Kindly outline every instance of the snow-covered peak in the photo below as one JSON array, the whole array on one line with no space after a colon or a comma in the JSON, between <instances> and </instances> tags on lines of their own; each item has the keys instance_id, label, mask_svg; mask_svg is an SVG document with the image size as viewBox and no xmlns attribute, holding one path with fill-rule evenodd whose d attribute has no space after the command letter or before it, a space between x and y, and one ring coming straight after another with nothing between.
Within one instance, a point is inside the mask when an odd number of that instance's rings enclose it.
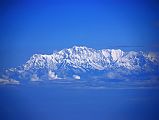
<instances>
[{"instance_id":1,"label":"snow-covered peak","mask_svg":"<svg viewBox=\"0 0 159 120\"><path fill-rule=\"evenodd\" d=\"M73 46L72 49L79 50L84 49L82 50L87 49L91 49L85 46Z\"/></svg>"},{"instance_id":2,"label":"snow-covered peak","mask_svg":"<svg viewBox=\"0 0 159 120\"><path fill-rule=\"evenodd\" d=\"M159 61L159 54L158 53L150 52L149 52L147 56L149 60L151 60L153 62Z\"/></svg>"},{"instance_id":3,"label":"snow-covered peak","mask_svg":"<svg viewBox=\"0 0 159 120\"><path fill-rule=\"evenodd\" d=\"M159 72L159 54L154 52L150 52L134 51L123 51L119 49L106 49L98 50L90 48L88 48L84 46L74 46L71 48L69 48L58 51L48 55L46 54L34 54L26 63L21 66L17 68L7 70L6 72L6 76L11 76L18 75L20 79L21 78L25 78L24 79L28 78L32 81L41 81L41 79L53 80L60 79L68 78L76 79L80 79L84 76L97 77L95 76L105 77L113 79L117 77L119 77L124 74L127 75L135 72L136 74L149 72L151 73L158 74Z\"/></svg>"},{"instance_id":4,"label":"snow-covered peak","mask_svg":"<svg viewBox=\"0 0 159 120\"><path fill-rule=\"evenodd\" d=\"M140 51L138 52L133 51L127 52L125 52L119 49L109 49L97 50L83 46L73 46L72 48L64 49L60 51L49 55L35 54L28 60L24 66L25 70L34 69L45 68L53 70L57 70L57 69L61 68L61 64L63 68L67 68L69 67L81 69L93 69L102 70L110 68L114 68L123 67L127 69L131 69L131 70L135 69L139 69L143 68L151 63L152 64L157 61L158 64L158 58L157 60L158 55L157 54L152 52L150 53L145 53Z\"/></svg>"},{"instance_id":5,"label":"snow-covered peak","mask_svg":"<svg viewBox=\"0 0 159 120\"><path fill-rule=\"evenodd\" d=\"M85 54L89 53L96 50L94 50L94 49L83 46L73 46L72 48L62 49L64 50L59 51L59 53L64 54L70 54L68 55L73 54Z\"/></svg>"},{"instance_id":6,"label":"snow-covered peak","mask_svg":"<svg viewBox=\"0 0 159 120\"><path fill-rule=\"evenodd\" d=\"M114 61L115 61L119 59L123 56L124 52L119 49L117 50L112 49L111 51L111 55Z\"/></svg>"}]
</instances>

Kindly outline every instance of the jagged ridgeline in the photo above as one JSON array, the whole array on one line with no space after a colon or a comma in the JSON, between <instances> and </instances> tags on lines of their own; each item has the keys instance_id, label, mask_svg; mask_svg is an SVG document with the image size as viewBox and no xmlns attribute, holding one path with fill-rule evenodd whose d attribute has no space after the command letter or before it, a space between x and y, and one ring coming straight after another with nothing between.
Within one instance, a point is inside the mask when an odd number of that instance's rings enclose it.
<instances>
[{"instance_id":1,"label":"jagged ridgeline","mask_svg":"<svg viewBox=\"0 0 159 120\"><path fill-rule=\"evenodd\" d=\"M90 48L83 46L74 46L74 47L62 50L49 55L38 54L34 54L25 64L16 68L12 68L5 71L5 73L1 76L2 80L14 80L22 82L25 81L41 81L56 80L63 79L68 80L70 79L75 80L79 79L84 80L84 79L95 80L103 80L107 81L112 80L123 80L127 81L132 80L158 80L159 70L159 54L154 52L131 51L127 52L128 51L123 51L119 49L115 50L116 49L106 49L98 50Z\"/></svg>"}]
</instances>

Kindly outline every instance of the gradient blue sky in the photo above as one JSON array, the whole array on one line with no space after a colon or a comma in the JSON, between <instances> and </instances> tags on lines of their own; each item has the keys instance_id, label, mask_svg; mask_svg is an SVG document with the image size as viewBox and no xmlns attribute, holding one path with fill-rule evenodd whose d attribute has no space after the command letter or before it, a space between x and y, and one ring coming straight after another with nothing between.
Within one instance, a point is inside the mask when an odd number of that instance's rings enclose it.
<instances>
[{"instance_id":1,"label":"gradient blue sky","mask_svg":"<svg viewBox=\"0 0 159 120\"><path fill-rule=\"evenodd\" d=\"M1 7L1 11L0 15L1 19L0 26L0 52L1 58L0 67L14 67L23 64L32 54L37 53L51 53L55 50L71 47L74 45L82 45L99 49L112 47L117 48L121 46L138 46L149 47L153 48L159 45L159 2L156 0L146 0L143 2L140 0L131 0L128 2L121 1L117 1L91 0L92 1L84 0L61 0L43 1L39 0L34 2L30 0L5 0L0 3Z\"/></svg>"}]
</instances>

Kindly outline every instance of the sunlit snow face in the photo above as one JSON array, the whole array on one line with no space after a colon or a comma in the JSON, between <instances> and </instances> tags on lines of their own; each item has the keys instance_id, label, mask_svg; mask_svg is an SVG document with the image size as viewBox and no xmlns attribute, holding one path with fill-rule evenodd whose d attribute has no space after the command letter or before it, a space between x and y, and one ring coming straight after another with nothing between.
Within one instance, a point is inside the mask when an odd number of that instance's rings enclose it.
<instances>
[{"instance_id":1,"label":"sunlit snow face","mask_svg":"<svg viewBox=\"0 0 159 120\"><path fill-rule=\"evenodd\" d=\"M74 46L74 47L66 49L60 50L62 51L57 51L52 54L48 55L36 54L31 57L25 64L17 68L12 68L6 71L6 77L4 78L13 79L27 79L31 81L39 81L49 79L47 80L68 79L74 79L79 80L82 78L86 78L86 77L94 79L94 78L99 79L124 79L128 80L135 79L151 79L153 78L158 79L157 74L158 74L159 64L158 53L152 52L147 52L135 51L125 52L119 49L115 50L116 49L109 49L97 50L90 48L78 46Z\"/></svg>"}]
</instances>

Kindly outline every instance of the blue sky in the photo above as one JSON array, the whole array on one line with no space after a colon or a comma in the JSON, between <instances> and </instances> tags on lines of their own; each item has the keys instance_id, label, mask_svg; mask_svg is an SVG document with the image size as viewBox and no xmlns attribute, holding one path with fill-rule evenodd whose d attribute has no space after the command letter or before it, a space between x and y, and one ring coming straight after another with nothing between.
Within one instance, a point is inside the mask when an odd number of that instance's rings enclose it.
<instances>
[{"instance_id":1,"label":"blue sky","mask_svg":"<svg viewBox=\"0 0 159 120\"><path fill-rule=\"evenodd\" d=\"M74 45L82 45L99 49L112 47L117 48L121 46L127 46L132 47L139 46L152 48L159 45L159 2L156 0L146 0L143 2L140 0L133 0L128 2L120 1L115 1L94 0L90 1L86 0L68 0L66 3L66 0L39 1L21 0L6 0L1 3L1 11L0 15L1 19L0 26L1 27L0 32L0 52L1 58L0 67L14 67L23 64L32 54L37 53L51 53L55 50L59 50L65 48L71 47Z\"/></svg>"}]
</instances>

